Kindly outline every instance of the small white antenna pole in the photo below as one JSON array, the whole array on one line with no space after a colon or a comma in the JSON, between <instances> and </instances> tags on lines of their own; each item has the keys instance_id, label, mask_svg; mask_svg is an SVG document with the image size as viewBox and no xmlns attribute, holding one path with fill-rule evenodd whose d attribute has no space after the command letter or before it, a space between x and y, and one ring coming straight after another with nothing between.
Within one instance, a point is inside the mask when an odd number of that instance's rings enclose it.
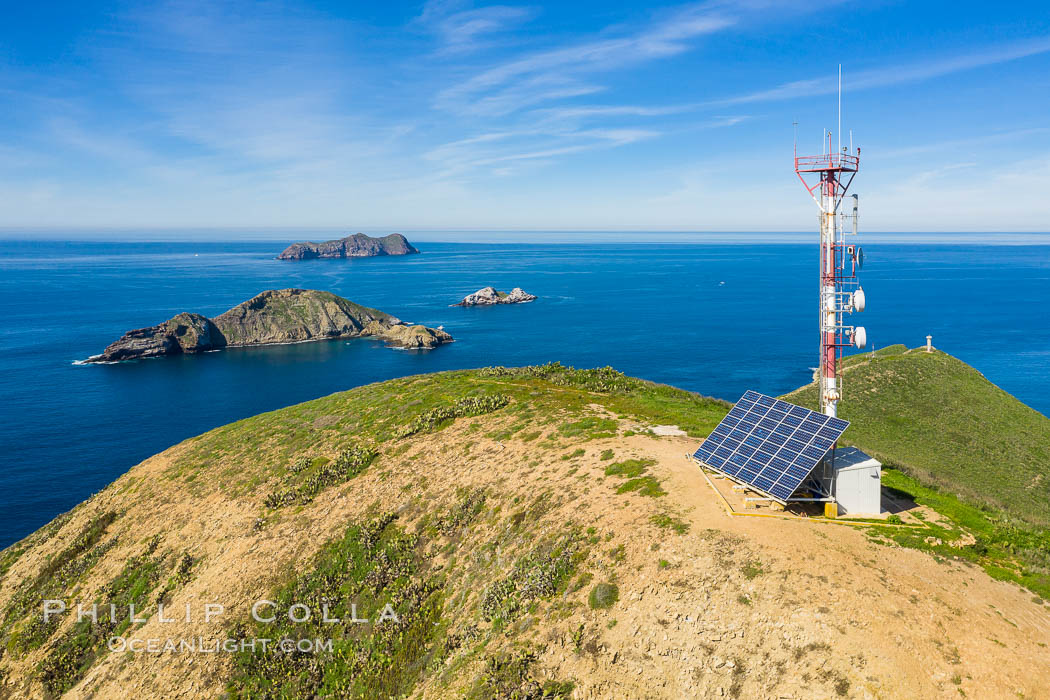
<instances>
[{"instance_id":1,"label":"small white antenna pole","mask_svg":"<svg viewBox=\"0 0 1050 700\"><path fill-rule=\"evenodd\" d=\"M841 105L842 83L842 75L841 64L839 64L838 77L838 120L837 125L838 147L838 152L841 153Z\"/></svg>"}]
</instances>

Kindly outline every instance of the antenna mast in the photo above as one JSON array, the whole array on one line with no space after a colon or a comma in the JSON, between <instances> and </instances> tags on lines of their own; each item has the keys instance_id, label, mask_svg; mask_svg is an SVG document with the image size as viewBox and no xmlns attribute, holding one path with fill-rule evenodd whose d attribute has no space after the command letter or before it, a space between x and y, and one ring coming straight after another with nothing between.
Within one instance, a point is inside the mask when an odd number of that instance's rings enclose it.
<instances>
[{"instance_id":1,"label":"antenna mast","mask_svg":"<svg viewBox=\"0 0 1050 700\"><path fill-rule=\"evenodd\" d=\"M844 325L844 314L865 310L865 297L856 275L863 263L863 252L858 246L846 244L846 219L851 218L853 236L857 232L858 198L854 193L852 214L840 212L840 206L859 168L860 147L852 154L841 149L841 64L839 70L838 121L838 149L833 152L831 133L825 130L823 154L815 156L798 156L796 151L794 160L795 172L819 208L820 250L819 324L820 336L819 389L821 413L835 417L842 390L841 359L843 347L865 348L866 332L864 328Z\"/></svg>"}]
</instances>

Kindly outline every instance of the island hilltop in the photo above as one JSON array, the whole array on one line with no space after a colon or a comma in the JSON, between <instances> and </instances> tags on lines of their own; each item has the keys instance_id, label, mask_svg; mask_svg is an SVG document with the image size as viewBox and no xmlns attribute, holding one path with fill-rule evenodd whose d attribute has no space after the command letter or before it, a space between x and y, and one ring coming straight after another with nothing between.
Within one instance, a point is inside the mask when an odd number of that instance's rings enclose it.
<instances>
[{"instance_id":1,"label":"island hilltop","mask_svg":"<svg viewBox=\"0 0 1050 700\"><path fill-rule=\"evenodd\" d=\"M555 363L521 368L494 367L403 377L326 396L210 430L146 460L77 507L0 553L0 698L426 698L568 700L590 698L1046 698L1050 637L1048 546L1050 515L1050 422L950 355L896 346L848 360L850 442L883 460L888 512L872 519L835 521L742 509L743 496L686 457L726 414L730 404L604 369L578 370ZM199 653L165 646L224 640L331 640L331 646L299 654L260 644ZM817 400L812 384L793 396L803 404ZM203 606L210 603L224 610L209 621ZM44 600L62 612L43 618ZM99 615L78 619L78 603ZM380 619L388 602L398 619Z\"/></svg>"},{"instance_id":2,"label":"island hilltop","mask_svg":"<svg viewBox=\"0 0 1050 700\"><path fill-rule=\"evenodd\" d=\"M302 260L322 258L345 258L416 254L420 253L402 234L396 233L381 237L372 237L362 233L357 233L346 237L320 243L310 242L298 242L287 247L277 258L283 260Z\"/></svg>"},{"instance_id":3,"label":"island hilltop","mask_svg":"<svg viewBox=\"0 0 1050 700\"><path fill-rule=\"evenodd\" d=\"M408 325L390 314L360 305L326 291L295 289L267 290L212 319L199 314L184 312L159 325L129 331L99 354L88 358L87 362L111 362L179 354L192 354L223 348L370 336L385 341L391 346L418 349L429 349L454 340L446 331L418 325Z\"/></svg>"}]
</instances>

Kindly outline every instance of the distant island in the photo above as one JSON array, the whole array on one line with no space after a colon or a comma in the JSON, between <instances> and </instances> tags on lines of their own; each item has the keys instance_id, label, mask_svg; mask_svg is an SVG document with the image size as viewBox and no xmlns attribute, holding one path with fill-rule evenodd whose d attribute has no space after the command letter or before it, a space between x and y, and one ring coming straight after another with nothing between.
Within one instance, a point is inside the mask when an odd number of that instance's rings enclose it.
<instances>
[{"instance_id":1,"label":"distant island","mask_svg":"<svg viewBox=\"0 0 1050 700\"><path fill-rule=\"evenodd\" d=\"M481 289L465 297L458 303L451 306L471 306L505 304L527 303L536 300L537 296L523 291L520 287L516 287L509 293L501 292L490 286Z\"/></svg>"},{"instance_id":2,"label":"distant island","mask_svg":"<svg viewBox=\"0 0 1050 700\"><path fill-rule=\"evenodd\" d=\"M89 363L110 362L182 354L193 354L229 347L239 347L341 338L372 337L387 342L390 346L414 349L429 349L454 340L445 330L407 324L385 312L362 306L329 292L299 289L267 290L212 319L196 313L184 312L159 325L129 331L99 354L86 359Z\"/></svg>"},{"instance_id":3,"label":"distant island","mask_svg":"<svg viewBox=\"0 0 1050 700\"><path fill-rule=\"evenodd\" d=\"M346 237L320 243L302 242L292 244L276 257L281 260L303 260L325 258L331 259L393 255L419 254L418 249L411 245L403 235L396 233L381 237L372 237L362 233L357 233Z\"/></svg>"}]
</instances>

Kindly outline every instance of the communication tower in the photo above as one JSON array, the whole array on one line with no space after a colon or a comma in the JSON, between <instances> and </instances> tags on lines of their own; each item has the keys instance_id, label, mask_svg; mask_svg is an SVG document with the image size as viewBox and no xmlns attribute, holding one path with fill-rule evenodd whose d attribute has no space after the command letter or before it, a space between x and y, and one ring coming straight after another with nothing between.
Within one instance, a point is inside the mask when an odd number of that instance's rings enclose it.
<instances>
[{"instance_id":1,"label":"communication tower","mask_svg":"<svg viewBox=\"0 0 1050 700\"><path fill-rule=\"evenodd\" d=\"M852 212L842 211L841 205L859 168L860 147L852 153L852 132L849 148L842 147L839 134L837 150L832 149L832 132L827 131L823 143L823 154L811 156L799 156L796 142L794 152L795 172L819 208L820 252L819 321L820 343L819 378L820 412L835 417L842 392L841 358L844 347L865 348L867 331L861 326L846 325L845 315L865 309L865 296L857 275L863 264L862 248L847 242L846 235L857 235L858 215L858 195L852 194ZM841 67L839 77L839 127L841 131Z\"/></svg>"}]
</instances>

